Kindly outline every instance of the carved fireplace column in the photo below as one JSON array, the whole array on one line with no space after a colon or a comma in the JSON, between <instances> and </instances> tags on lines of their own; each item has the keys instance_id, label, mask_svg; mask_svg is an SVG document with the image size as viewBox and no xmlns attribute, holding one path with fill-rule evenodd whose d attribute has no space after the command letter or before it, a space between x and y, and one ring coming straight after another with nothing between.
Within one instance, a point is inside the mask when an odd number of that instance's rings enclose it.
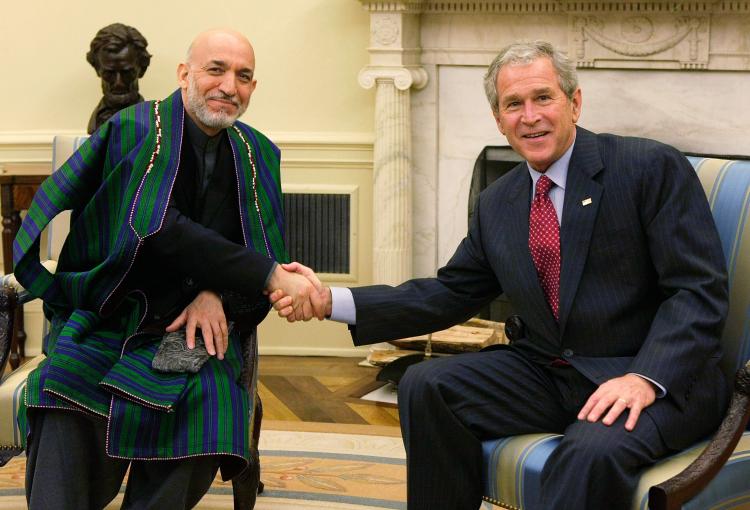
<instances>
[{"instance_id":1,"label":"carved fireplace column","mask_svg":"<svg viewBox=\"0 0 750 510\"><path fill-rule=\"evenodd\" d=\"M412 159L410 109L410 88L423 88L427 82L427 74L420 64L418 1L388 2L361 1L371 14L370 64L359 72L359 84L366 89L376 87L373 201L373 282L396 285L412 277Z\"/></svg>"}]
</instances>

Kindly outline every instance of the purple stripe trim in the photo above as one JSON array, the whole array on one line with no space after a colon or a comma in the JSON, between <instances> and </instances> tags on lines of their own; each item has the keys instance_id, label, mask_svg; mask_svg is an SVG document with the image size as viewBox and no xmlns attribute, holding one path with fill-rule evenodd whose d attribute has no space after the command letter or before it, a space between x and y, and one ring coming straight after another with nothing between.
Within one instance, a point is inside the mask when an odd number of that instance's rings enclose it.
<instances>
[{"instance_id":1,"label":"purple stripe trim","mask_svg":"<svg viewBox=\"0 0 750 510\"><path fill-rule=\"evenodd\" d=\"M164 173L164 180L170 183L169 185L161 184L158 191L157 199L158 209L162 212L152 216L148 235L157 232L161 229L168 206L179 169L180 162L184 123L184 110L180 92L175 92L173 96L171 123L172 121L171 137L169 141L170 159L167 167ZM167 146L164 142L162 145Z\"/></svg>"},{"instance_id":2,"label":"purple stripe trim","mask_svg":"<svg viewBox=\"0 0 750 510\"><path fill-rule=\"evenodd\" d=\"M175 427L178 431L175 435L174 450L177 455L184 455L188 453L190 444L188 431L187 406L183 405L184 406L178 406L179 412L178 418L175 422Z\"/></svg>"},{"instance_id":3,"label":"purple stripe trim","mask_svg":"<svg viewBox=\"0 0 750 510\"><path fill-rule=\"evenodd\" d=\"M140 104L138 108L135 110L136 128L136 138L142 141L146 138L150 129L150 102L145 102Z\"/></svg>"},{"instance_id":4,"label":"purple stripe trim","mask_svg":"<svg viewBox=\"0 0 750 510\"><path fill-rule=\"evenodd\" d=\"M151 117L151 113L153 110L154 101L146 101L141 103L134 109L133 114L135 129L135 135L138 142L138 147L140 147L145 140L151 130L153 123Z\"/></svg>"},{"instance_id":5,"label":"purple stripe trim","mask_svg":"<svg viewBox=\"0 0 750 510\"><path fill-rule=\"evenodd\" d=\"M141 239L140 233L137 232L134 226L133 221L137 214L142 197L144 183L147 178L148 174L144 171L143 175L140 178L139 184L132 202L128 208L128 227L138 238L140 243ZM155 102L150 102L149 107L154 110L159 110L159 104ZM153 128L155 135L155 140L157 140L158 129L154 123L153 127L149 122L149 126ZM155 156L154 163L155 164L159 156ZM153 150L155 151L158 147L158 144Z\"/></svg>"},{"instance_id":6,"label":"purple stripe trim","mask_svg":"<svg viewBox=\"0 0 750 510\"><path fill-rule=\"evenodd\" d=\"M111 371L107 375L101 382L106 383L116 388L132 393L145 400L148 398L153 400L156 404L168 406L172 405L178 400L181 393L164 393L149 388L137 383L131 378L120 373ZM133 372L143 373L143 372L133 368ZM165 384L164 388L169 388Z\"/></svg>"},{"instance_id":7,"label":"purple stripe trim","mask_svg":"<svg viewBox=\"0 0 750 510\"><path fill-rule=\"evenodd\" d=\"M203 451L199 453L191 453L186 450L182 452L167 456L162 452L167 448L151 447L127 448L129 455L123 455L115 453L110 453L110 456L122 459L151 461L171 459L179 459L199 457L215 455L239 457L245 461L245 465L247 465L246 453L232 445L214 441L203 443L201 448ZM228 491L232 488L226 489L218 489Z\"/></svg>"},{"instance_id":8,"label":"purple stripe trim","mask_svg":"<svg viewBox=\"0 0 750 510\"><path fill-rule=\"evenodd\" d=\"M109 349L114 349L119 352L123 341L122 338L110 338L98 335L95 333L90 333L87 328L73 321L68 321L65 325L57 339L69 342L78 349L77 341L69 334L62 334L67 328L72 329L82 334L78 336L86 335L87 340L100 344Z\"/></svg>"},{"instance_id":9,"label":"purple stripe trim","mask_svg":"<svg viewBox=\"0 0 750 510\"><path fill-rule=\"evenodd\" d=\"M233 418L232 427L232 436L233 444L237 445L244 444L247 439L244 434L242 434L249 419L248 413L242 412L234 412L232 418ZM239 410L246 410L242 402L238 402L238 397L241 401L242 399L240 392L236 391L229 391L230 394L232 409ZM230 379L230 384L234 383L234 379Z\"/></svg>"},{"instance_id":10,"label":"purple stripe trim","mask_svg":"<svg viewBox=\"0 0 750 510\"><path fill-rule=\"evenodd\" d=\"M86 332L86 328L90 328L90 324L82 324L77 316L75 319L69 319L66 323L65 328L73 329L75 331L81 333ZM70 335L60 335L60 338L70 338Z\"/></svg>"},{"instance_id":11,"label":"purple stripe trim","mask_svg":"<svg viewBox=\"0 0 750 510\"><path fill-rule=\"evenodd\" d=\"M62 169L54 173L50 176L52 180L62 193L67 197L69 197L75 193L76 189L74 184L68 175L66 175ZM68 168L81 179L81 175L83 168L75 168L69 166ZM40 190L44 190L45 186L41 186Z\"/></svg>"},{"instance_id":12,"label":"purple stripe trim","mask_svg":"<svg viewBox=\"0 0 750 510\"><path fill-rule=\"evenodd\" d=\"M118 394L111 397L110 411L109 414L107 437L107 453L111 455L111 454L119 449L119 444L122 433L122 425L124 421L122 417L123 414L121 410L123 406L121 397Z\"/></svg>"},{"instance_id":13,"label":"purple stripe trim","mask_svg":"<svg viewBox=\"0 0 750 510\"><path fill-rule=\"evenodd\" d=\"M249 127L242 130L245 135L249 137L252 145L259 177L262 181L261 185L265 190L273 210L278 224L281 215L282 208L281 197L276 193L277 183L273 178L273 174L263 158L259 142L254 132ZM280 224L282 232L283 236L283 224ZM241 123L239 126L245 128Z\"/></svg>"},{"instance_id":14,"label":"purple stripe trim","mask_svg":"<svg viewBox=\"0 0 750 510\"><path fill-rule=\"evenodd\" d=\"M53 366L49 366L47 379L50 381L71 389L85 396L92 401L103 406L106 410L109 402L109 396L98 389L98 387L90 385L83 379L68 371ZM45 382L45 388L49 382Z\"/></svg>"},{"instance_id":15,"label":"purple stripe trim","mask_svg":"<svg viewBox=\"0 0 750 510\"><path fill-rule=\"evenodd\" d=\"M272 214L282 236L282 244L284 227L279 218L283 217L279 203L280 197L276 192L277 187L260 152L258 141L255 135L247 125L240 123L236 123L243 136L247 137L252 149L257 172L258 185L264 189L264 195L269 198ZM247 154L247 149L243 144L235 147L234 143L230 143L235 157L235 166L238 172L242 172L242 177L239 181L240 193L240 199L243 205L249 200L249 206L240 208L241 216L246 223L242 224L248 228L251 223L248 218L244 218L244 211L250 209L249 214L256 214L252 189L248 190L252 183L251 168L243 169L241 154ZM260 226L264 232L263 236L271 256L276 260L280 259L280 254L276 254L266 232L265 226ZM251 233L248 229L246 236L246 245L262 254L265 250L266 246L256 247L253 242ZM261 213L265 224L268 220ZM268 184L269 177L272 182L270 188ZM275 202L279 208L273 207ZM258 204L262 212L262 207Z\"/></svg>"},{"instance_id":16,"label":"purple stripe trim","mask_svg":"<svg viewBox=\"0 0 750 510\"><path fill-rule=\"evenodd\" d=\"M76 177L81 177L83 171L89 167L86 165L82 154L77 149L69 158L66 162L66 164Z\"/></svg>"},{"instance_id":17,"label":"purple stripe trim","mask_svg":"<svg viewBox=\"0 0 750 510\"><path fill-rule=\"evenodd\" d=\"M46 186L42 186L38 193L34 196L34 204L46 215L45 220L49 221L58 213L63 209L64 204L59 204L55 202L53 198L49 193ZM61 172L59 172L52 175L52 182L61 180L60 185L64 184L71 184ZM62 193L75 193L75 189L71 186L68 190L61 190ZM68 201L68 196L61 197L64 202Z\"/></svg>"},{"instance_id":18,"label":"purple stripe trim","mask_svg":"<svg viewBox=\"0 0 750 510\"><path fill-rule=\"evenodd\" d=\"M118 161L122 160L122 145L123 135L122 128L123 124L122 119L124 112L119 112L112 117L107 123L111 132L109 137L110 151L107 152L109 159L108 166L111 168L115 168ZM137 113L138 109L136 106L135 110ZM103 128L99 129L99 133Z\"/></svg>"},{"instance_id":19,"label":"purple stripe trim","mask_svg":"<svg viewBox=\"0 0 750 510\"><path fill-rule=\"evenodd\" d=\"M245 247L255 250L250 229L250 218L247 217L247 211L248 207L245 204L247 200L247 192L246 173L243 169L242 160L239 151L245 149L235 146L232 136L229 136L230 147L232 151L234 163L236 180L238 189L238 207L240 215L241 225Z\"/></svg>"},{"instance_id":20,"label":"purple stripe trim","mask_svg":"<svg viewBox=\"0 0 750 510\"><path fill-rule=\"evenodd\" d=\"M283 243L285 227L283 220L283 210L281 204L279 203L280 195L276 193L276 184L271 175L271 172L266 168L264 169L259 169L258 172L259 176L258 177L265 191L264 195L268 198L271 206L271 211L274 217L274 220L280 234ZM279 259L278 255L277 253L275 259Z\"/></svg>"},{"instance_id":21,"label":"purple stripe trim","mask_svg":"<svg viewBox=\"0 0 750 510\"><path fill-rule=\"evenodd\" d=\"M203 405L203 415L202 419L203 423L203 438L210 437L215 437L219 430L219 411L218 390L216 380L208 375L209 370L203 370L199 373L201 386L205 397Z\"/></svg>"},{"instance_id":22,"label":"purple stripe trim","mask_svg":"<svg viewBox=\"0 0 750 510\"><path fill-rule=\"evenodd\" d=\"M145 366L151 366L152 359L150 359L138 353L136 348L136 350L132 351L127 354L127 359L133 362L137 362ZM152 355L157 351L155 344L153 348L148 347ZM139 343L138 348L142 348L147 341L144 340L143 343Z\"/></svg>"},{"instance_id":23,"label":"purple stripe trim","mask_svg":"<svg viewBox=\"0 0 750 510\"><path fill-rule=\"evenodd\" d=\"M37 242L41 232L40 228L32 218L27 215L23 222L22 226L20 227L19 232L24 232L28 237L28 241L25 242L23 248L20 243L18 236L14 239L14 247L17 246L20 251L27 247L32 245ZM15 259L19 259L24 254L18 254L14 253Z\"/></svg>"},{"instance_id":24,"label":"purple stripe trim","mask_svg":"<svg viewBox=\"0 0 750 510\"><path fill-rule=\"evenodd\" d=\"M107 373L112 367L114 360L104 355L98 355L90 350L84 351L77 346L74 341L67 338L58 337L57 343L55 347L55 354L66 356L71 359L86 365L90 368L101 374ZM66 370L72 374L79 375L71 368L59 367L59 370Z\"/></svg>"},{"instance_id":25,"label":"purple stripe trim","mask_svg":"<svg viewBox=\"0 0 750 510\"><path fill-rule=\"evenodd\" d=\"M110 239L109 230L109 221L107 215L107 208L104 200L96 200L94 205L97 212L97 218L100 220L96 222L98 231L99 239ZM107 194L101 194L105 196Z\"/></svg>"},{"instance_id":26,"label":"purple stripe trim","mask_svg":"<svg viewBox=\"0 0 750 510\"><path fill-rule=\"evenodd\" d=\"M247 393L246 389L235 383L238 377L235 377L234 370L228 370L230 376L228 379L230 384L236 384L237 391L230 391L232 409L237 410L241 410L244 412L234 412L232 418L232 435L233 443L237 445L245 445L247 438L244 433L249 422L250 417L246 410L243 400L243 394ZM245 361L242 354L241 342L235 341L230 344L230 348L234 345L235 354L239 363L239 372L242 373L242 366ZM233 368L229 364L227 368Z\"/></svg>"}]
</instances>

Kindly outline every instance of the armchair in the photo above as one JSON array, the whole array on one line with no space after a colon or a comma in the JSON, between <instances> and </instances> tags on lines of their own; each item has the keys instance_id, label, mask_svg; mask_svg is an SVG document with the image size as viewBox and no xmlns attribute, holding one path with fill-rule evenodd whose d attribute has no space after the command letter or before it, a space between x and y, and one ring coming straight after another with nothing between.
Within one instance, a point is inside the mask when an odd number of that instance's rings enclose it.
<instances>
[{"instance_id":1,"label":"armchair","mask_svg":"<svg viewBox=\"0 0 750 510\"><path fill-rule=\"evenodd\" d=\"M24 438L17 420L17 412L28 374L45 358L41 354L24 362L0 381L0 466L4 465L9 459L23 451ZM0 374L4 373L10 354L15 312L16 308L29 301L31 296L18 284L13 274L0 276ZM51 272L55 271L58 258L68 231L71 213L67 211L54 219L43 232L40 244L40 257L45 260L42 264ZM53 142L53 153L52 168L57 168L85 141L87 137L63 136L56 136ZM42 331L30 336L27 340L46 336L48 325L46 319L42 324Z\"/></svg>"},{"instance_id":2,"label":"armchair","mask_svg":"<svg viewBox=\"0 0 750 510\"><path fill-rule=\"evenodd\" d=\"M18 423L18 409L26 384L27 375L45 358L43 353L22 364L0 380L0 467L7 463L11 458L23 452L25 441L24 432L25 426ZM256 396L253 416L251 452L254 458L250 466L233 479L234 510L251 510L254 506L257 494L263 492L263 484L259 479L258 443L262 416L262 406L260 398ZM33 299L17 282L13 274L0 277L0 375L4 373L10 352L15 308ZM58 257L68 233L71 213L67 211L54 218L42 235L40 253L49 260L42 263L50 272L54 273ZM85 141L87 137L55 136L53 148L53 168L58 168ZM243 340L243 354L247 367L254 367L242 371L242 382L249 387L257 371L257 339L254 333ZM48 323L44 321L42 339L47 333Z\"/></svg>"},{"instance_id":3,"label":"armchair","mask_svg":"<svg viewBox=\"0 0 750 510\"><path fill-rule=\"evenodd\" d=\"M729 408L719 429L711 440L698 443L690 448L664 459L644 471L631 504L632 510L698 510L728 508L750 508L750 432L746 429L750 415L750 270L750 161L689 157L706 192L719 233L729 272L730 308L722 340L724 351L723 368L728 379L734 377L734 391ZM483 488L484 500L511 510L533 510L540 509L538 499L541 471L548 457L559 443L561 435L552 434L530 434L490 440L483 443Z\"/></svg>"}]
</instances>

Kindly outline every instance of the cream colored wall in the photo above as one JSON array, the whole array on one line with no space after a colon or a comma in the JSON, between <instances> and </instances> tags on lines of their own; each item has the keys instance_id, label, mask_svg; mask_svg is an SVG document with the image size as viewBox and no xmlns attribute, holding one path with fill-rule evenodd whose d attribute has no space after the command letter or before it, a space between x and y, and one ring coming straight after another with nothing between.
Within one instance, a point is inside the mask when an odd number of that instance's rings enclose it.
<instances>
[{"instance_id":1,"label":"cream colored wall","mask_svg":"<svg viewBox=\"0 0 750 510\"><path fill-rule=\"evenodd\" d=\"M349 286L370 283L372 279L372 223L371 219L372 203L372 147L367 144L347 144L331 148L326 154L320 151L310 154L308 148L297 146L288 146L285 171L286 181L283 190L298 193L349 193L352 206L351 237L350 244L353 248L350 273L345 275L320 275L324 283L339 286ZM259 327L260 352L270 354L305 355L309 354L343 356L366 356L366 349L354 349L347 328L339 323L313 320L304 324L289 324L272 313Z\"/></svg>"},{"instance_id":2,"label":"cream colored wall","mask_svg":"<svg viewBox=\"0 0 750 510\"><path fill-rule=\"evenodd\" d=\"M357 0L307 0L190 2L131 0L124 2L73 0L66 2L28 0L3 4L0 13L0 47L4 58L0 91L0 172L48 169L51 158L51 138L53 134L84 134L90 113L101 97L99 81L84 56L97 29L117 21L136 27L148 41L152 62L139 88L146 99L164 98L176 88L175 70L193 36L206 28L231 27L247 34L256 49L258 86L243 120L269 135L282 149L283 188L321 185L347 188L357 196L358 216L353 222L358 269L348 277L328 277L327 283L353 285L371 283L371 187L374 94L357 85L357 72L368 63L369 18ZM344 326L331 323L288 325L271 316L261 327L261 351L270 353L358 355ZM33 305L27 308L30 323L39 324L41 310ZM30 330L29 353L38 352L39 336Z\"/></svg>"},{"instance_id":3,"label":"cream colored wall","mask_svg":"<svg viewBox=\"0 0 750 510\"><path fill-rule=\"evenodd\" d=\"M84 57L98 28L114 22L121 22L135 27L148 39L152 62L139 86L146 99L163 98L176 88L175 72L193 36L204 29L225 26L234 28L248 35L256 50L258 87L243 120L264 131L323 132L347 132L370 133L372 129L372 93L357 86L357 73L367 62L369 23L367 14L356 0L282 0L274 1L246 0L201 2L138 0L106 2L90 0L72 0L64 2L27 0L19 2L3 2L0 20L0 45L3 55L3 78L0 82L3 100L0 104L0 132L85 130L89 115L101 96L98 78Z\"/></svg>"}]
</instances>

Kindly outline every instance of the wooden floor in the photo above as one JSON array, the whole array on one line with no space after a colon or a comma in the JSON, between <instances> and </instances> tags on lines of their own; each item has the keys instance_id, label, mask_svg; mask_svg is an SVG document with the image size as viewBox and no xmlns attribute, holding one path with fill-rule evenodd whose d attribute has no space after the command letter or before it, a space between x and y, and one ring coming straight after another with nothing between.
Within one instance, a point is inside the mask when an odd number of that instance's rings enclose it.
<instances>
[{"instance_id":1,"label":"wooden floor","mask_svg":"<svg viewBox=\"0 0 750 510\"><path fill-rule=\"evenodd\" d=\"M398 413L395 406L362 400L358 397L380 385L375 380L378 369L358 366L360 358L266 356L261 356L259 372L260 385L259 390L264 409L264 419L273 420L353 424L365 424L399 426Z\"/></svg>"},{"instance_id":2,"label":"wooden floor","mask_svg":"<svg viewBox=\"0 0 750 510\"><path fill-rule=\"evenodd\" d=\"M376 403L359 399L362 395L382 385L374 379L379 369L357 366L362 358L276 356L261 356L259 370L259 390L264 409L264 419L268 420L399 426L397 407L393 405ZM5 372L11 371L7 366Z\"/></svg>"}]
</instances>

